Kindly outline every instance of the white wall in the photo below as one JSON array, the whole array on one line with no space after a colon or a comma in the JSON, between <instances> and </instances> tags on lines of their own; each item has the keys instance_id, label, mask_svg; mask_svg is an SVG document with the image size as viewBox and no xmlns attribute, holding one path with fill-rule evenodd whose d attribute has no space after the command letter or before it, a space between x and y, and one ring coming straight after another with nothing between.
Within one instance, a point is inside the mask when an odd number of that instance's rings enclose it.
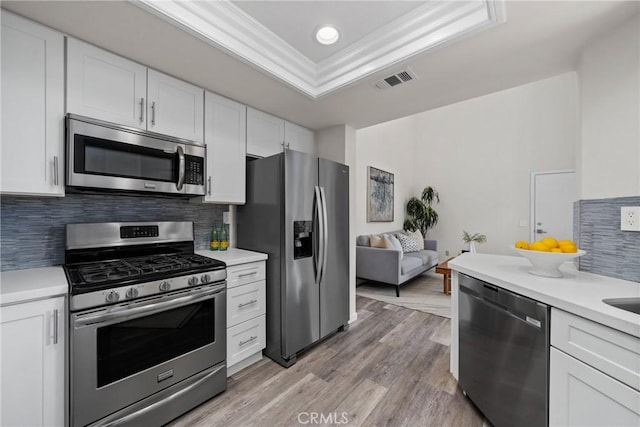
<instances>
[{"instance_id":1,"label":"white wall","mask_svg":"<svg viewBox=\"0 0 640 427\"><path fill-rule=\"evenodd\" d=\"M414 143L415 139L414 124L414 115L409 117L388 122L362 129L356 130L356 150L357 154L356 165L356 235L377 233L401 229L405 218L405 204L412 195L414 167ZM367 222L367 171L368 165L394 174L394 222Z\"/></svg>"},{"instance_id":2,"label":"white wall","mask_svg":"<svg viewBox=\"0 0 640 427\"><path fill-rule=\"evenodd\" d=\"M358 235L401 227L404 216L404 204L410 196L419 194L425 186L433 186L440 192L441 202L436 207L440 217L439 223L428 233L428 237L438 240L440 258L445 257L445 250L456 256L464 246L461 237L462 229L486 234L489 242L479 247L480 252L509 253L508 247L516 240L529 238L530 190L530 172L574 168L578 129L577 110L577 75L573 72L444 107L358 131L357 152L358 177L356 186L358 207L356 218ZM393 225L366 223L366 167L368 163L396 174L396 220ZM521 219L528 226L520 227Z\"/></svg>"},{"instance_id":3,"label":"white wall","mask_svg":"<svg viewBox=\"0 0 640 427\"><path fill-rule=\"evenodd\" d=\"M592 43L583 50L578 70L581 101L581 143L578 155L578 177L581 199L594 199L640 195L640 21L637 15L618 28Z\"/></svg>"}]
</instances>

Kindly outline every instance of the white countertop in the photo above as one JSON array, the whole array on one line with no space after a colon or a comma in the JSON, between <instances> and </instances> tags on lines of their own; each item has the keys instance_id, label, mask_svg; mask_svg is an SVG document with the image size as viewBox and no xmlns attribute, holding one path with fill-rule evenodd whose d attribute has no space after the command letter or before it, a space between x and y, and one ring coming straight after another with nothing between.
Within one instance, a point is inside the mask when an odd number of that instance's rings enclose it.
<instances>
[{"instance_id":1,"label":"white countertop","mask_svg":"<svg viewBox=\"0 0 640 427\"><path fill-rule=\"evenodd\" d=\"M68 294L68 283L62 266L55 266L49 267L21 270L4 271L0 273L0 305L6 305Z\"/></svg>"},{"instance_id":2,"label":"white countertop","mask_svg":"<svg viewBox=\"0 0 640 427\"><path fill-rule=\"evenodd\" d=\"M258 261L262 261L267 260L268 256L266 254L237 248L229 248L225 251L216 251L206 250L196 251L197 254L225 262L227 266L231 266L241 264Z\"/></svg>"},{"instance_id":3,"label":"white countertop","mask_svg":"<svg viewBox=\"0 0 640 427\"><path fill-rule=\"evenodd\" d=\"M466 253L448 262L451 269L471 276L544 303L625 332L636 337L640 337L640 315L610 306L601 301L606 298L640 297L640 283L607 277L585 272L577 271L572 262L566 263L560 268L564 278L546 278L528 274L531 264L523 257L471 253Z\"/></svg>"}]
</instances>

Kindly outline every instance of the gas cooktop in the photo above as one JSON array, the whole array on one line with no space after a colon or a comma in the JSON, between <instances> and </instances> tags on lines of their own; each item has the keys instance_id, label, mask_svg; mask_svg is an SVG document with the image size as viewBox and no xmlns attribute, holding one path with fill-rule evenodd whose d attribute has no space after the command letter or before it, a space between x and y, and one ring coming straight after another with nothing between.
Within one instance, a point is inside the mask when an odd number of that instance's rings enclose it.
<instances>
[{"instance_id":1,"label":"gas cooktop","mask_svg":"<svg viewBox=\"0 0 640 427\"><path fill-rule=\"evenodd\" d=\"M226 266L224 262L199 255L194 253L194 243L193 222L145 222L141 223L116 223L70 224L66 226L66 244L64 269L70 286L71 303L70 307L72 311L122 302L193 287L224 283L226 276Z\"/></svg>"}]
</instances>

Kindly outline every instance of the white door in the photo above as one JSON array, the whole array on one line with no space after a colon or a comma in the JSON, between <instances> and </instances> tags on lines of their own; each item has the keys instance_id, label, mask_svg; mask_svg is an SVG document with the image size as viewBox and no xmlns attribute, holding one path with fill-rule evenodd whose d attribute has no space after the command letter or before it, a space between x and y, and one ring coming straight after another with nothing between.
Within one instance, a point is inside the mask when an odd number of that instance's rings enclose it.
<instances>
[{"instance_id":1,"label":"white door","mask_svg":"<svg viewBox=\"0 0 640 427\"><path fill-rule=\"evenodd\" d=\"M149 68L148 76L147 130L189 140L203 144L204 96L204 90L198 87Z\"/></svg>"},{"instance_id":2,"label":"white door","mask_svg":"<svg viewBox=\"0 0 640 427\"><path fill-rule=\"evenodd\" d=\"M64 382L65 374L64 362L65 352L65 297L59 297L3 307L0 310L1 315L0 336L2 352L1 359L0 426L64 426L65 390Z\"/></svg>"},{"instance_id":3,"label":"white door","mask_svg":"<svg viewBox=\"0 0 640 427\"><path fill-rule=\"evenodd\" d=\"M630 426L637 427L640 423L640 392L637 391L580 361L552 347L550 351L549 417L549 426L607 426Z\"/></svg>"},{"instance_id":4,"label":"white door","mask_svg":"<svg viewBox=\"0 0 640 427\"><path fill-rule=\"evenodd\" d=\"M3 11L1 15L1 128L1 193L64 196L64 40L63 35L40 25Z\"/></svg>"},{"instance_id":5,"label":"white door","mask_svg":"<svg viewBox=\"0 0 640 427\"><path fill-rule=\"evenodd\" d=\"M207 183L204 201L220 203L245 204L246 178L246 106L206 91L205 96L205 141L207 149Z\"/></svg>"},{"instance_id":6,"label":"white door","mask_svg":"<svg viewBox=\"0 0 640 427\"><path fill-rule=\"evenodd\" d=\"M316 155L316 146L314 133L310 130L295 124L285 121L285 142L288 148L293 150L305 152Z\"/></svg>"},{"instance_id":7,"label":"white door","mask_svg":"<svg viewBox=\"0 0 640 427\"><path fill-rule=\"evenodd\" d=\"M575 171L557 171L553 172L532 172L532 215L531 238L532 242L551 235L557 239L573 239L573 205L576 199Z\"/></svg>"},{"instance_id":8,"label":"white door","mask_svg":"<svg viewBox=\"0 0 640 427\"><path fill-rule=\"evenodd\" d=\"M284 120L249 107L247 109L247 154L258 157L267 157L282 152L284 140Z\"/></svg>"}]
</instances>

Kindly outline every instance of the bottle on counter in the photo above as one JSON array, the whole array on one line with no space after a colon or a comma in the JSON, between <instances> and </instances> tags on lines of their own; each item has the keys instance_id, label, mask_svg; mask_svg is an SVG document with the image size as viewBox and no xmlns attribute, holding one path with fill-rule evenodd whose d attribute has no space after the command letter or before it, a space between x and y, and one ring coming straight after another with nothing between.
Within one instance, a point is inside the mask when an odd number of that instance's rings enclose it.
<instances>
[{"instance_id":1,"label":"bottle on counter","mask_svg":"<svg viewBox=\"0 0 640 427\"><path fill-rule=\"evenodd\" d=\"M226 224L222 224L220 232L220 241L219 248L222 252L228 249L229 242L228 241L228 235L227 226Z\"/></svg>"},{"instance_id":2,"label":"bottle on counter","mask_svg":"<svg viewBox=\"0 0 640 427\"><path fill-rule=\"evenodd\" d=\"M220 243L218 229L215 223L214 222L211 233L210 246L210 250L215 251L215 250L219 250L220 246Z\"/></svg>"}]
</instances>

